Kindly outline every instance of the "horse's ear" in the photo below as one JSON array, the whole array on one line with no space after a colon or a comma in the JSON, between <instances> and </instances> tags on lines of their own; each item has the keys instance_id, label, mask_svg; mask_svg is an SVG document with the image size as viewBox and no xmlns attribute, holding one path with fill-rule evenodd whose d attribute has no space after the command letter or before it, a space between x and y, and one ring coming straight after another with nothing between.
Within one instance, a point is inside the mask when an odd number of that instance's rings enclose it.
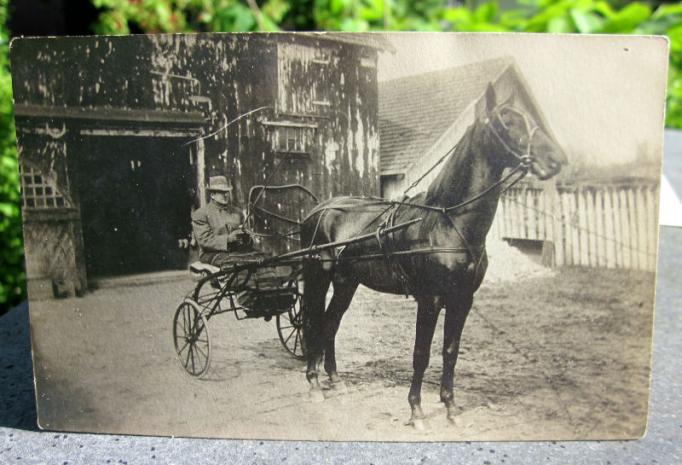
<instances>
[{"instance_id":1,"label":"horse's ear","mask_svg":"<svg viewBox=\"0 0 682 465\"><path fill-rule=\"evenodd\" d=\"M485 96L486 102L486 109L489 114L494 110L497 105L497 101L496 93L491 83L489 83L487 87Z\"/></svg>"}]
</instances>

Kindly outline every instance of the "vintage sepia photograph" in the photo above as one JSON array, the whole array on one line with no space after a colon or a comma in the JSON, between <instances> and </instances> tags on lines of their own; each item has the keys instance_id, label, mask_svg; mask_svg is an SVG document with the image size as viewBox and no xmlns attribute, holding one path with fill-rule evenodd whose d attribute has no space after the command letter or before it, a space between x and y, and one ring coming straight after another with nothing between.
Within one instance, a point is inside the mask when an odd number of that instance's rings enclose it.
<instances>
[{"instance_id":1,"label":"vintage sepia photograph","mask_svg":"<svg viewBox=\"0 0 682 465\"><path fill-rule=\"evenodd\" d=\"M174 436L302 440L436 441L636 439L644 436L647 424L668 43L660 37L428 33L299 33L272 33L31 38L12 41L11 52L38 424L48 430Z\"/></svg>"}]
</instances>

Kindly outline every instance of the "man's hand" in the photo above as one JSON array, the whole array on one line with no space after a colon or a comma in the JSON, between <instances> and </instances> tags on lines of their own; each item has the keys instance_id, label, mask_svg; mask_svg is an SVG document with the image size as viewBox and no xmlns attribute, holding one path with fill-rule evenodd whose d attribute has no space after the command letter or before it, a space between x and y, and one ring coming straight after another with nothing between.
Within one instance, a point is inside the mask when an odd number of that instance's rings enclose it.
<instances>
[{"instance_id":1,"label":"man's hand","mask_svg":"<svg viewBox=\"0 0 682 465\"><path fill-rule=\"evenodd\" d=\"M234 242L241 241L244 234L245 235L246 234L243 230L239 229L233 231L228 234L228 242L230 243Z\"/></svg>"}]
</instances>

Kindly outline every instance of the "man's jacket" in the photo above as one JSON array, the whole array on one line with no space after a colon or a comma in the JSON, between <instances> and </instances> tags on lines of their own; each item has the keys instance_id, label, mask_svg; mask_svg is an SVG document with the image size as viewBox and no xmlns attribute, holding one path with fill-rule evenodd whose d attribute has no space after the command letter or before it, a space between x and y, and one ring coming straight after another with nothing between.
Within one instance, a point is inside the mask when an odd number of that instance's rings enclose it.
<instances>
[{"instance_id":1,"label":"man's jacket","mask_svg":"<svg viewBox=\"0 0 682 465\"><path fill-rule=\"evenodd\" d=\"M192 212L192 218L193 232L202 252L227 252L232 251L238 248L242 241L238 238L230 238L230 233L241 227L243 220L243 216L241 211L238 207L230 205L224 207L220 206L214 202L209 202L208 204Z\"/></svg>"}]
</instances>

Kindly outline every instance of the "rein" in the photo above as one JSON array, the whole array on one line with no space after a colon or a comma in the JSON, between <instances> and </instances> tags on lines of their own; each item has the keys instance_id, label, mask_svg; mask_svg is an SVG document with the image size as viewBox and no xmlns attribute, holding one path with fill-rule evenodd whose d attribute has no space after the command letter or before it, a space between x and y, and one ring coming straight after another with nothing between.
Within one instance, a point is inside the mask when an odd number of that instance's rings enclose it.
<instances>
[{"instance_id":1,"label":"rein","mask_svg":"<svg viewBox=\"0 0 682 465\"><path fill-rule=\"evenodd\" d=\"M507 109L520 115L523 119L527 134L527 140L524 154L520 154L509 145L498 131L493 121L486 119L485 123L498 141L507 152L519 161L518 165L499 180L472 197L453 205L445 207L437 207L405 201L391 201L388 209L381 213L379 217L391 210L389 214L376 231L376 237L381 253L369 256L365 259L370 259L383 257L390 272L402 287L406 296L410 294L410 279L402 265L394 260L397 255L408 256L424 255L431 253L453 253L463 251L467 252L475 263L476 274L482 260L485 244L476 246L469 243L450 217L448 213L458 210L486 196L491 192L504 184L519 172L519 176L500 190L500 195L512 187L526 176L533 162L533 158L531 154L533 138L540 126L531 127L528 116L521 111L508 105L503 105L495 111L494 115L505 130L509 129L501 117L501 110ZM403 251L395 251L391 249L390 242L382 240L387 237L386 230L394 225L394 220L398 210L402 206L439 212L448 220L463 243L464 248L457 248L441 249L437 252L433 249L423 249ZM404 195L415 186L448 157L453 153L457 146L455 145L402 193ZM337 256L337 260L342 258Z\"/></svg>"},{"instance_id":2,"label":"rein","mask_svg":"<svg viewBox=\"0 0 682 465\"><path fill-rule=\"evenodd\" d=\"M539 129L538 125L531 127L528 116L523 112L509 105L504 105L494 111L494 115L500 123L504 129L509 129L502 120L500 113L505 109L519 114L523 119L527 132L528 139L526 145L525 152L521 154L512 148L504 139L495 127L494 123L490 118L484 121L489 128L491 132L507 152L519 161L519 164L502 178L479 193L470 198L451 206L441 207L415 203L404 200L388 200L380 197L370 196L365 198L389 205L389 207L404 206L442 213L446 215L472 203L484 197L492 191L505 183L516 174L521 173L518 177L500 191L501 195L525 177L534 160L531 154L533 137ZM421 176L416 180L403 192L403 197L414 187L454 152L456 145L440 158ZM383 211L379 216L383 215L387 211Z\"/></svg>"},{"instance_id":3,"label":"rein","mask_svg":"<svg viewBox=\"0 0 682 465\"><path fill-rule=\"evenodd\" d=\"M508 181L511 177L520 172L522 174L519 176L508 185L503 188L500 193L502 193L509 189L526 176L527 172L527 167L525 163L520 163L506 175L501 179L474 196L454 205L446 207L440 207L404 201L392 200L386 200L386 203L393 205L405 206L417 208L430 211L434 211L446 214L461 208L478 200L485 196L493 190ZM369 197L367 198L379 200L382 198L374 197Z\"/></svg>"},{"instance_id":4,"label":"rein","mask_svg":"<svg viewBox=\"0 0 682 465\"><path fill-rule=\"evenodd\" d=\"M446 207L438 207L402 201L392 201L397 204L416 207L427 210L436 211L446 214L461 208L474 202L482 198L492 191L506 182L519 171L521 175L500 191L500 195L512 187L518 182L525 177L534 160L531 154L532 146L532 140L539 128L538 124L531 127L528 116L523 112L509 105L504 105L494 111L494 115L505 130L509 129L501 118L501 111L506 109L520 115L523 119L527 134L527 140L525 152L520 154L509 145L495 127L494 121L487 118L484 122L498 141L508 153L518 160L520 163L501 179L472 197L454 205ZM423 175L416 181L411 184L403 194L404 195L448 156L454 151L454 146L445 156L440 159Z\"/></svg>"}]
</instances>

